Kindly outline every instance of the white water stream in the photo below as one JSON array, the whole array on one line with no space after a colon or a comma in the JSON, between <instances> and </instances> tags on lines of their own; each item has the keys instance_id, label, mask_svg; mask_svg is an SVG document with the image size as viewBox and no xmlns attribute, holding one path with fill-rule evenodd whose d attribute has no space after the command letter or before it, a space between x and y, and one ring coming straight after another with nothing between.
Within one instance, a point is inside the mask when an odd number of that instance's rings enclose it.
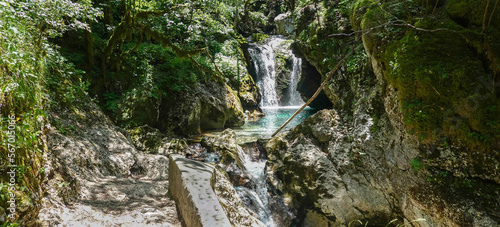
<instances>
[{"instance_id":1,"label":"white water stream","mask_svg":"<svg viewBox=\"0 0 500 227\"><path fill-rule=\"evenodd\" d=\"M266 186L266 176L265 171L266 160L259 160L255 161L247 154L243 150L240 146L236 146L238 147L238 152L245 168L245 171L252 179L255 182L256 186L254 190L244 187L235 187L236 190L240 196L240 197L245 198L252 200L251 205L253 211L258 215L260 220L268 227L272 227L276 226L273 220L271 212L268 207L269 203L268 198L268 190Z\"/></svg>"}]
</instances>

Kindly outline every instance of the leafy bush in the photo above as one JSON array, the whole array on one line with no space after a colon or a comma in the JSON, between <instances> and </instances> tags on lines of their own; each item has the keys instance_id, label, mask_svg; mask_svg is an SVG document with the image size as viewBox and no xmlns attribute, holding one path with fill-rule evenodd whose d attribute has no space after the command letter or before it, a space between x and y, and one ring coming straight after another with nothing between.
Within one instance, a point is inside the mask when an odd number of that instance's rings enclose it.
<instances>
[{"instance_id":1,"label":"leafy bush","mask_svg":"<svg viewBox=\"0 0 500 227\"><path fill-rule=\"evenodd\" d=\"M2 186L12 182L9 176L5 174L0 175L0 206L3 211L7 211L8 202L11 198L16 200L17 212L14 216L8 217L8 223L19 223L26 226L32 225L36 219L44 189L43 185L44 175L44 161L43 157L46 147L44 138L46 117L44 109L46 103L50 98L50 91L46 89L45 85L54 83L54 79L46 75L64 76L71 77L70 72L77 73L59 55L55 49L48 44L47 38L57 36L70 29L87 28L82 21L88 19L92 20L98 13L87 4L81 3L76 3L66 0L38 1L30 0L19 2L0 0L0 65L0 156L1 160L0 165L3 170L12 169L7 165L17 165L16 169L15 186L7 188ZM60 90L62 96L67 96L64 100L69 103L75 96L74 91ZM68 78L68 82L60 83L72 86L71 82ZM58 86L48 86L53 88Z\"/></svg>"}]
</instances>

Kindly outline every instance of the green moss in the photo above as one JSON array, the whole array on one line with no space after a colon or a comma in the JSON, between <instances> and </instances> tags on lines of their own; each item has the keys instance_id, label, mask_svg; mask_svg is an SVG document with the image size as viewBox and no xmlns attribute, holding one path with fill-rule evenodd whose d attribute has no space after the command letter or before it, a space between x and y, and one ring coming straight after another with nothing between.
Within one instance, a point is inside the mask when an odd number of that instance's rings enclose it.
<instances>
[{"instance_id":1,"label":"green moss","mask_svg":"<svg viewBox=\"0 0 500 227\"><path fill-rule=\"evenodd\" d=\"M451 18L455 18L457 19L461 18L465 18L467 14L468 14L471 7L470 8L470 4L468 0L451 0L449 1L448 1L446 9L448 14Z\"/></svg>"},{"instance_id":2,"label":"green moss","mask_svg":"<svg viewBox=\"0 0 500 227\"><path fill-rule=\"evenodd\" d=\"M263 42L266 39L270 37L266 34L260 33L253 33L252 36L252 40L257 43Z\"/></svg>"},{"instance_id":3,"label":"green moss","mask_svg":"<svg viewBox=\"0 0 500 227\"><path fill-rule=\"evenodd\" d=\"M454 0L446 4L446 12L437 10L432 18L425 16L412 24L418 29L399 30L390 25L365 32L363 38L364 45L369 54L374 55L385 67L384 75L389 83L397 89L404 122L406 123L409 132L414 134L424 141L435 141L450 138L454 140L464 141L472 147L485 146L498 139L499 119L492 114L498 114L497 97L485 84L492 82L488 75L499 72L500 43L492 41L500 37L496 24L497 13L491 9L487 12L488 20L491 15L492 21L485 34L478 31L477 26L483 26L485 2ZM354 28L366 30L385 23L398 11L393 1L386 2L380 7L369 0L356 1L351 17ZM485 55L488 59L478 57L478 53ZM463 29L469 25L473 29Z\"/></svg>"},{"instance_id":4,"label":"green moss","mask_svg":"<svg viewBox=\"0 0 500 227\"><path fill-rule=\"evenodd\" d=\"M416 158L414 159L412 159L410 164L413 170L417 172L418 172L422 169L423 165L423 163L420 159Z\"/></svg>"},{"instance_id":5,"label":"green moss","mask_svg":"<svg viewBox=\"0 0 500 227\"><path fill-rule=\"evenodd\" d=\"M399 92L399 98L405 122L411 131L424 140L436 140L443 136L464 140L473 147L479 144L487 145L493 138L498 138L498 134L492 128L487 126L489 117L484 110L495 104L496 95L488 92L481 82L488 74L488 69L484 67L484 62L477 57L477 52L468 45L467 39L459 35L460 33L448 31L430 32L418 32L414 30L409 30L404 37L389 44L386 49L383 60L387 65L385 75L387 79ZM432 30L438 27L443 27L453 30L460 26L449 20L437 21L429 19L424 19L414 23L416 27ZM497 125L497 122L490 122L489 125ZM483 91L482 95L478 94L478 90Z\"/></svg>"}]
</instances>

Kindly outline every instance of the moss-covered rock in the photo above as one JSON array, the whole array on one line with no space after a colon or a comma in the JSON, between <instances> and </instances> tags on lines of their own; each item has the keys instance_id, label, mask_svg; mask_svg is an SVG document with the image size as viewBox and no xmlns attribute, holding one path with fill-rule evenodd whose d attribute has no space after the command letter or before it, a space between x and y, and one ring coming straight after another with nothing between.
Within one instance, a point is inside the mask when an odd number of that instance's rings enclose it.
<instances>
[{"instance_id":1,"label":"moss-covered rock","mask_svg":"<svg viewBox=\"0 0 500 227\"><path fill-rule=\"evenodd\" d=\"M115 114L117 123L127 127L134 127L143 125L147 125L153 127L157 124L159 116L159 107L162 100L162 93L151 84L151 80L123 94L120 100L116 100L116 107L108 106Z\"/></svg>"},{"instance_id":2,"label":"moss-covered rock","mask_svg":"<svg viewBox=\"0 0 500 227\"><path fill-rule=\"evenodd\" d=\"M240 168L238 169L243 170L244 168L242 160L239 154L240 151L237 146L236 140L236 136L235 132L231 129L225 129L219 136L215 137L204 136L201 141L201 144L209 150L209 152L217 152L221 158L221 165L227 166L236 165L235 168Z\"/></svg>"},{"instance_id":3,"label":"moss-covered rock","mask_svg":"<svg viewBox=\"0 0 500 227\"><path fill-rule=\"evenodd\" d=\"M488 18L498 18L499 12L488 11L485 17L485 4L480 2L460 1L448 1L445 12L438 8L432 17L425 17L414 21L414 27L403 30L392 27L389 23L384 30L379 25L391 18L389 14L373 2L364 0L357 2L351 18L355 19L354 23L359 29L366 30L379 26L380 28L363 35L363 42L366 51L379 70L374 70L378 77L383 77L399 91L399 102L404 114L404 120L410 132L415 134L421 139L429 142L446 140L463 141L471 147L498 147L500 120L492 116L497 115L498 95L493 91L497 81L494 75L497 70L498 55L495 50L496 44L489 41L497 35L498 28L495 22L483 24L483 19ZM480 26L488 26L488 33L481 35ZM390 9L390 3L385 3L386 10Z\"/></svg>"},{"instance_id":4,"label":"moss-covered rock","mask_svg":"<svg viewBox=\"0 0 500 227\"><path fill-rule=\"evenodd\" d=\"M295 34L295 30L292 18L290 12L286 12L288 13L284 13L280 14L274 18L275 23L276 23L277 30L277 34L287 36L293 35Z\"/></svg>"},{"instance_id":5,"label":"moss-covered rock","mask_svg":"<svg viewBox=\"0 0 500 227\"><path fill-rule=\"evenodd\" d=\"M252 41L256 43L259 43L264 41L265 39L269 38L269 35L261 33L253 33L252 36Z\"/></svg>"},{"instance_id":6,"label":"moss-covered rock","mask_svg":"<svg viewBox=\"0 0 500 227\"><path fill-rule=\"evenodd\" d=\"M127 130L134 145L137 149L146 153L157 153L158 146L162 145L162 139L165 137L158 129L145 125L141 126Z\"/></svg>"},{"instance_id":7,"label":"moss-covered rock","mask_svg":"<svg viewBox=\"0 0 500 227\"><path fill-rule=\"evenodd\" d=\"M250 109L258 107L258 105L261 99L260 89L259 88L255 83L253 79L250 75L251 74L245 74L243 78L240 78L240 83L238 95L242 105L245 109Z\"/></svg>"},{"instance_id":8,"label":"moss-covered rock","mask_svg":"<svg viewBox=\"0 0 500 227\"><path fill-rule=\"evenodd\" d=\"M301 224L333 222L336 226L358 220L375 225L385 225L394 218L404 224L421 217L427 219L423 225L437 226L470 225L497 225L496 213L500 202L497 198L498 190L491 190L500 183L498 176L500 159L498 150L499 132L497 74L498 67L497 36L498 11L491 0L485 15L487 1L386 1L360 0L355 2L339 1L301 1L294 14L297 31L297 47L305 58L322 76L326 75L351 48L355 52L324 87L325 93L333 103L336 113L319 112L291 131L277 136L267 143L269 179L276 190L284 193L285 201L300 216ZM476 197L466 193L467 189L479 192Z\"/></svg>"}]
</instances>

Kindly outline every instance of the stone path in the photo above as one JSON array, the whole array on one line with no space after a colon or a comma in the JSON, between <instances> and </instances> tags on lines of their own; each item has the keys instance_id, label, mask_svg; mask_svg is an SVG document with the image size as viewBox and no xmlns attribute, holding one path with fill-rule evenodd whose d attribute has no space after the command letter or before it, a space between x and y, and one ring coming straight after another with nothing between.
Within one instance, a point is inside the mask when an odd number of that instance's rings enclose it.
<instances>
[{"instance_id":1,"label":"stone path","mask_svg":"<svg viewBox=\"0 0 500 227\"><path fill-rule=\"evenodd\" d=\"M174 201L167 197L168 187L168 180L155 180L126 178L110 177L99 178L97 182L80 182L86 184L86 191L81 194L86 194L88 198L82 198L68 205L63 204L59 201L51 200L50 195L45 202L51 203L50 208L42 211L40 215L40 219L45 226L134 226L168 226L180 227L181 224L177 214Z\"/></svg>"}]
</instances>

